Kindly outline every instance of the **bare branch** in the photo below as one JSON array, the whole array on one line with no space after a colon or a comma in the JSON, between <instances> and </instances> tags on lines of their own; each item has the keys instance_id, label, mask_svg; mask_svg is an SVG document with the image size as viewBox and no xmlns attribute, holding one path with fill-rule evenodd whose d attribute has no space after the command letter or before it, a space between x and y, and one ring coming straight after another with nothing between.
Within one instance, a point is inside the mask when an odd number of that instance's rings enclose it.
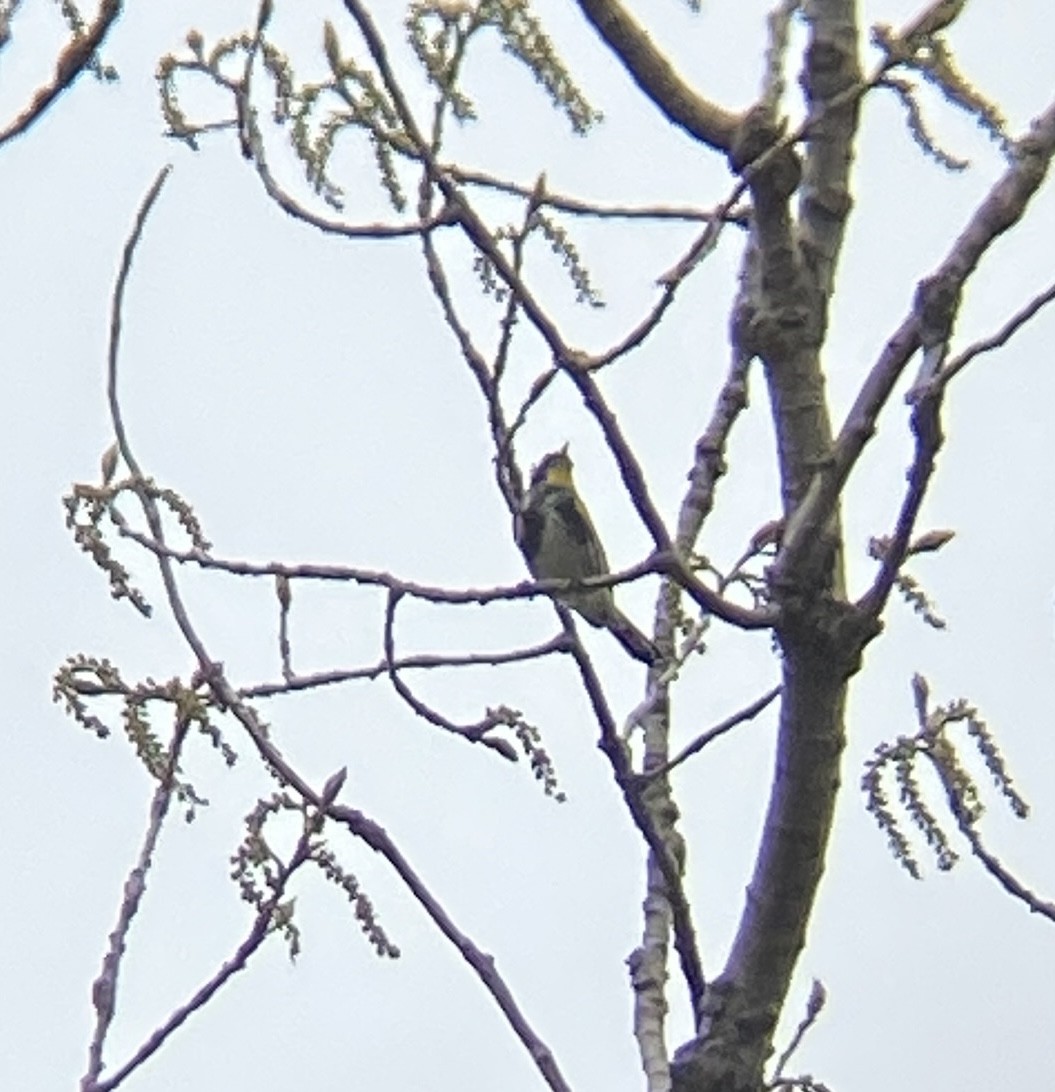
<instances>
[{"instance_id":1,"label":"bare branch","mask_svg":"<svg viewBox=\"0 0 1055 1092\"><path fill-rule=\"evenodd\" d=\"M975 826L966 820L966 815L955 812L959 829L970 845L972 851L989 873L1007 893L1025 903L1031 912L1039 914L1055 923L1055 902L1044 900L1014 876L993 853L986 849Z\"/></svg>"},{"instance_id":2,"label":"bare branch","mask_svg":"<svg viewBox=\"0 0 1055 1092\"><path fill-rule=\"evenodd\" d=\"M725 451L734 425L747 405L747 382L750 358L734 352L726 378L717 398L710 421L695 445L693 466L688 475L690 484L679 510L676 537L677 548L683 553L687 553L694 548L701 529L713 507L715 491L719 480L726 472Z\"/></svg>"},{"instance_id":3,"label":"bare branch","mask_svg":"<svg viewBox=\"0 0 1055 1092\"><path fill-rule=\"evenodd\" d=\"M602 219L629 220L702 222L709 223L715 219L724 218L725 222L744 228L748 223L748 213L744 210L723 213L721 207L714 209L701 209L696 207L661 204L640 206L587 200L551 190L547 186L542 205L572 215ZM504 180L487 173L452 163L442 163L439 169L456 181L526 199L531 199L534 184L527 185Z\"/></svg>"},{"instance_id":4,"label":"bare branch","mask_svg":"<svg viewBox=\"0 0 1055 1092\"><path fill-rule=\"evenodd\" d=\"M387 674L396 692L415 714L437 727L475 743L480 743L498 752L511 761L516 761L516 752L506 740L491 737L489 733L496 727L516 724L516 714L504 708L489 709L483 719L475 723L462 725L450 720L416 697L401 677L395 665L398 661L395 651L395 612L403 593L391 591L387 597L384 628L384 648L386 660L389 666Z\"/></svg>"},{"instance_id":5,"label":"bare branch","mask_svg":"<svg viewBox=\"0 0 1055 1092\"><path fill-rule=\"evenodd\" d=\"M98 1081L103 1065L103 1051L107 1034L115 1014L118 978L127 943L128 934L145 892L147 876L151 868L162 826L167 815L175 784L174 777L190 724L189 717L177 715L165 773L157 785L151 804L149 821L137 862L126 881L117 924L109 938L110 944L103 961L103 969L91 988L96 1017L96 1025L90 1042L88 1067L81 1083L83 1092L92 1092L103 1087Z\"/></svg>"},{"instance_id":6,"label":"bare branch","mask_svg":"<svg viewBox=\"0 0 1055 1092\"><path fill-rule=\"evenodd\" d=\"M807 146L803 169L803 182L799 200L802 246L816 278L816 288L827 309L827 305L852 203L849 191L852 160L852 144L858 128L859 108L864 91L875 85L880 76L878 71L863 81L857 51L859 32L856 19L858 5L845 0L814 0L803 5L810 38L806 51L803 84L809 105L805 125Z\"/></svg>"},{"instance_id":7,"label":"bare branch","mask_svg":"<svg viewBox=\"0 0 1055 1092\"><path fill-rule=\"evenodd\" d=\"M619 735L616 724L599 679L585 650L578 644L572 652L601 733L599 747L608 759L631 816L650 849L651 860L662 876L665 900L669 905L676 948L694 1012L703 998L705 983L690 904L683 882L683 846L673 831L660 828L646 798L651 786L641 787L631 764L629 750Z\"/></svg>"},{"instance_id":8,"label":"bare branch","mask_svg":"<svg viewBox=\"0 0 1055 1092\"><path fill-rule=\"evenodd\" d=\"M893 536L883 556L879 571L870 590L858 601L858 607L878 619L882 614L901 567L908 555L916 522L935 468L937 455L944 440L940 419L943 387L932 387L930 393L916 402L911 416L912 430L916 439L915 457L907 476L908 486L901 507Z\"/></svg>"},{"instance_id":9,"label":"bare branch","mask_svg":"<svg viewBox=\"0 0 1055 1092\"><path fill-rule=\"evenodd\" d=\"M649 1089L665 1090L670 1087L670 1064L663 1032L667 1010L666 987L670 932L679 930L677 904L680 887L669 888L671 868L665 857L653 852L647 865L642 942L628 960L634 997L634 1032ZM642 803L656 829L671 846L677 864L681 837L676 826L677 811L669 780L663 775L670 749L670 725L667 692L677 672L705 633L711 615L707 614L690 629L690 637L658 678L650 678L647 696L627 717L626 734L641 725L645 744L642 766L649 792L642 794ZM690 486L679 512L676 541L681 552L688 554L712 505L716 481L724 471L724 451L731 429L746 403L747 358L736 356L720 393L710 423L697 444L695 464L689 476ZM673 642L680 614L676 581L665 582L657 601L656 632L661 645ZM696 1014L702 997L698 981L686 975ZM688 962L689 973L696 976L698 963ZM687 963L682 957L683 975Z\"/></svg>"},{"instance_id":10,"label":"bare branch","mask_svg":"<svg viewBox=\"0 0 1055 1092\"><path fill-rule=\"evenodd\" d=\"M814 979L805 1015L800 1022L788 1045L779 1058L775 1067L773 1076L767 1087L774 1088L780 1086L784 1069L810 1029L816 1022L822 1012L827 999L827 993L820 980Z\"/></svg>"},{"instance_id":11,"label":"bare branch","mask_svg":"<svg viewBox=\"0 0 1055 1092\"><path fill-rule=\"evenodd\" d=\"M966 5L966 0L934 0L928 5L902 29L900 36L909 41L932 36L947 28L958 18Z\"/></svg>"},{"instance_id":12,"label":"bare branch","mask_svg":"<svg viewBox=\"0 0 1055 1092\"><path fill-rule=\"evenodd\" d=\"M653 852L647 867L642 942L628 960L634 994L634 1030L649 1088L667 1089L671 1080L663 1028L667 1007L665 992L670 931L677 928L674 899L668 886L670 867L663 868L663 859ZM709 423L696 445L694 466L689 475L690 486L679 510L676 541L679 551L688 555L712 506L717 479L725 472L724 451L733 426L748 401L746 381L749 358L736 353ZM659 678L651 679L647 696L628 716L626 733L641 724L646 745L642 765L650 790L641 797L654 825L675 848L681 845L671 787L666 777L660 778L669 757L670 739L669 708L666 701L668 687L705 632L711 616L707 613L691 627L689 638ZM660 590L656 613L656 634L661 644L673 643L680 612L677 591L682 585L677 576ZM703 998L688 979L694 1006Z\"/></svg>"},{"instance_id":13,"label":"bare branch","mask_svg":"<svg viewBox=\"0 0 1055 1092\"><path fill-rule=\"evenodd\" d=\"M314 825L306 823L288 863L281 864L271 884L272 893L258 910L247 935L235 952L189 1000L172 1012L162 1025L156 1029L124 1065L119 1067L105 1079L82 1082L82 1092L111 1092L163 1046L170 1037L188 1018L201 1009L235 974L244 969L251 957L278 926L278 916L292 876L311 858L313 838L316 832ZM340 773L328 780L323 792L315 801L324 813L344 782Z\"/></svg>"},{"instance_id":14,"label":"bare branch","mask_svg":"<svg viewBox=\"0 0 1055 1092\"><path fill-rule=\"evenodd\" d=\"M740 117L704 98L682 80L668 60L630 13L616 0L577 0L578 7L622 64L640 89L670 121L698 139L723 152L729 152Z\"/></svg>"},{"instance_id":15,"label":"bare branch","mask_svg":"<svg viewBox=\"0 0 1055 1092\"><path fill-rule=\"evenodd\" d=\"M947 334L948 330L929 328L930 314L944 314L950 323L963 287L995 240L1020 220L1046 176L1055 148L1055 103L1032 123L1029 135L1019 142L1017 156L980 204L937 271L921 283L912 309L889 340L865 381L833 446L831 460L816 473L808 492L789 519L777 568L789 567L801 553L814 547L860 454L875 432L877 419L899 378L918 349Z\"/></svg>"},{"instance_id":16,"label":"bare branch","mask_svg":"<svg viewBox=\"0 0 1055 1092\"><path fill-rule=\"evenodd\" d=\"M325 814L339 821L385 857L450 941L456 944L496 1001L554 1092L569 1092L550 1051L528 1025L490 958L484 956L455 927L381 828L358 812L331 803ZM190 620L174 576L173 559L164 552L165 541L159 511L151 495L144 493L139 497L154 541L162 548L155 553L173 617L198 663L201 682L208 686L219 707L229 710L244 728L268 769L312 807L324 808L324 801L285 759L250 706L246 705L225 677L222 664L212 659ZM117 367L123 297L132 259L148 214L168 173L167 169L160 174L144 199L124 253L113 300L109 354L108 390L113 424L122 456L135 478L143 475L128 442L117 394ZM252 930L236 956L195 998L192 1006L179 1011L161 1031L166 1036L243 965L262 940L267 927L259 914ZM112 1082L91 1092L108 1092Z\"/></svg>"},{"instance_id":17,"label":"bare branch","mask_svg":"<svg viewBox=\"0 0 1055 1092\"><path fill-rule=\"evenodd\" d=\"M459 655L418 654L398 657L394 665L390 665L383 659L375 664L360 668L314 672L306 675L294 675L280 683L260 683L241 687L238 692L241 697L249 699L308 690L352 681L369 680L388 675L393 668L400 673L410 670L429 670L438 668L492 666L524 662L567 650L567 640L563 634L559 634L547 642L507 652L479 653Z\"/></svg>"},{"instance_id":18,"label":"bare branch","mask_svg":"<svg viewBox=\"0 0 1055 1092\"><path fill-rule=\"evenodd\" d=\"M217 558L198 549L179 550L123 525L120 532L161 558L237 575L278 577L355 583L365 586L377 586L430 602L457 604L476 604L554 594L581 586L585 588L611 586L632 581L653 573L660 573L674 578L701 607L723 620L744 629L767 628L776 619L776 612L754 611L727 600L702 582L680 558L670 553L655 555L638 564L617 572L578 581L561 580L525 581L513 586L484 589L446 589L403 580L385 572L338 565L262 563Z\"/></svg>"},{"instance_id":19,"label":"bare branch","mask_svg":"<svg viewBox=\"0 0 1055 1092\"><path fill-rule=\"evenodd\" d=\"M499 388L513 327L512 319L518 299L515 293L510 293L506 324L503 329L504 351L500 349L492 368L477 347L468 328L459 317L443 263L435 246L432 232L422 235L422 248L430 284L440 304L443 316L454 336L487 407L489 426L495 449L494 470L496 484L510 514L515 517L519 513L523 490L522 475L513 457L512 442L518 424L508 425L499 394ZM429 213L434 189L423 180L418 213L423 216ZM535 190L528 197L528 209L525 213L525 231L531 216L530 208L535 198Z\"/></svg>"},{"instance_id":20,"label":"bare branch","mask_svg":"<svg viewBox=\"0 0 1055 1092\"><path fill-rule=\"evenodd\" d=\"M136 477L143 478L142 474L128 444L117 398L117 366L122 329L124 293L131 270L132 262L147 220L171 171L171 166L165 166L157 175L139 207L131 234L126 242L112 300L108 362L107 391L113 426L115 430L117 447L125 463Z\"/></svg>"},{"instance_id":21,"label":"bare branch","mask_svg":"<svg viewBox=\"0 0 1055 1092\"><path fill-rule=\"evenodd\" d=\"M25 132L40 119L52 104L92 62L93 57L113 24L122 13L123 0L101 0L99 12L93 24L82 34L76 35L59 56L52 82L36 91L31 101L13 121L0 131L0 146Z\"/></svg>"},{"instance_id":22,"label":"bare branch","mask_svg":"<svg viewBox=\"0 0 1055 1092\"><path fill-rule=\"evenodd\" d=\"M640 776L647 781L666 775L715 740L739 725L756 717L768 707L781 692L782 686L776 686L747 706L701 734L664 765L655 769L648 769Z\"/></svg>"},{"instance_id":23,"label":"bare branch","mask_svg":"<svg viewBox=\"0 0 1055 1092\"><path fill-rule=\"evenodd\" d=\"M1017 312L995 333L973 343L957 355L946 362L939 373L938 381L942 386L946 385L976 357L1006 345L1017 332L1046 306L1055 299L1055 284L1053 284L1036 296Z\"/></svg>"},{"instance_id":24,"label":"bare branch","mask_svg":"<svg viewBox=\"0 0 1055 1092\"><path fill-rule=\"evenodd\" d=\"M773 111L779 110L786 90L785 66L788 52L791 22L795 14L802 6L802 0L781 0L767 15L768 38L764 58L764 70L762 82L762 101Z\"/></svg>"},{"instance_id":25,"label":"bare branch","mask_svg":"<svg viewBox=\"0 0 1055 1092\"><path fill-rule=\"evenodd\" d=\"M287 577L280 575L276 577L276 592L279 603L279 630L278 635L280 660L283 678L287 683L295 677L291 662L291 649L288 630L289 616L292 598L291 586Z\"/></svg>"},{"instance_id":26,"label":"bare branch","mask_svg":"<svg viewBox=\"0 0 1055 1092\"><path fill-rule=\"evenodd\" d=\"M495 1001L513 1030L527 1050L549 1088L556 1092L571 1092L551 1051L530 1025L517 1004L511 991L499 972L494 958L478 949L466 934L461 932L385 831L359 811L335 804L328 812L330 818L345 825L352 834L364 842L384 858L440 931L457 949Z\"/></svg>"}]
</instances>

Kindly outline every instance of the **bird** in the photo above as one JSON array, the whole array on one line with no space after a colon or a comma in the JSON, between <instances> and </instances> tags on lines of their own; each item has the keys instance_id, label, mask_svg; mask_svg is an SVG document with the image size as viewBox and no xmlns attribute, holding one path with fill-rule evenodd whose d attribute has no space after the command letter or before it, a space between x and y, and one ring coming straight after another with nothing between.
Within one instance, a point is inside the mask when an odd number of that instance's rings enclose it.
<instances>
[{"instance_id":1,"label":"bird","mask_svg":"<svg viewBox=\"0 0 1055 1092\"><path fill-rule=\"evenodd\" d=\"M543 457L533 470L517 523L517 539L532 574L538 580L563 579L575 581L610 573L604 549L585 505L575 486L572 474L573 464L566 445ZM616 605L612 586L554 592L554 596L575 611L591 625L608 630L635 659L650 665L656 661L657 651L653 644Z\"/></svg>"}]
</instances>

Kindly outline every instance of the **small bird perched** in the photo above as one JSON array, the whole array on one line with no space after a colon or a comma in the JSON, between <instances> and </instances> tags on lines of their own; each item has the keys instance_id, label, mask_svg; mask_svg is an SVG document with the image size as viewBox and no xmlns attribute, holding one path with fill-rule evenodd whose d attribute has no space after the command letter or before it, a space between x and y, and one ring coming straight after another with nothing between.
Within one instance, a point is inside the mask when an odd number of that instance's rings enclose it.
<instances>
[{"instance_id":1,"label":"small bird perched","mask_svg":"<svg viewBox=\"0 0 1055 1092\"><path fill-rule=\"evenodd\" d=\"M604 550L587 510L575 487L572 476L572 462L566 446L545 456L532 471L530 487L524 500L518 523L517 538L530 570L536 579L581 579L608 574L610 570ZM591 625L609 630L630 654L644 663L653 664L657 655L655 647L616 606L611 586L554 593L557 598L575 610Z\"/></svg>"}]
</instances>

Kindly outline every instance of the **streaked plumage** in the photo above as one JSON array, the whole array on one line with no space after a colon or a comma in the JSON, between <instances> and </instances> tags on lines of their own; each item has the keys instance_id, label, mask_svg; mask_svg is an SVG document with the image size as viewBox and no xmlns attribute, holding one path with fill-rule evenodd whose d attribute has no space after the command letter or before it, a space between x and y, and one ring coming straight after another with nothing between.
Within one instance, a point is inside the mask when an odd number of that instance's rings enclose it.
<instances>
[{"instance_id":1,"label":"streaked plumage","mask_svg":"<svg viewBox=\"0 0 1055 1092\"><path fill-rule=\"evenodd\" d=\"M545 456L534 469L519 520L519 541L532 574L538 579L582 579L610 572L604 549L572 479L572 464L566 446ZM645 663L653 663L656 654L654 646L616 606L611 587L557 593L559 598L592 625L610 630L631 655Z\"/></svg>"}]
</instances>

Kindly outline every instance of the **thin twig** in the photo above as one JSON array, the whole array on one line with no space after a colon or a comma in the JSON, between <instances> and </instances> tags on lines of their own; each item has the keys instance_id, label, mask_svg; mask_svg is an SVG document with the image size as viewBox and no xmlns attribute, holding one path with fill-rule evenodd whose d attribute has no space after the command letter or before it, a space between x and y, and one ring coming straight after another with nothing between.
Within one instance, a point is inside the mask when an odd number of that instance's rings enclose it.
<instances>
[{"instance_id":1,"label":"thin twig","mask_svg":"<svg viewBox=\"0 0 1055 1092\"><path fill-rule=\"evenodd\" d=\"M429 602L482 605L491 602L553 595L578 588L612 587L658 573L673 577L702 608L729 623L747 629L765 628L773 623L773 612L751 610L725 599L717 592L703 583L684 563L672 555L656 555L623 570L578 581L564 580L523 581L515 585L483 589L447 589L404 580L384 571L337 565L315 564L256 563L235 559L222 559L194 548L187 550L175 549L163 541L122 525L120 533L154 553L157 557L236 575L343 582L380 587Z\"/></svg>"},{"instance_id":2,"label":"thin twig","mask_svg":"<svg viewBox=\"0 0 1055 1092\"><path fill-rule=\"evenodd\" d=\"M93 984L92 997L96 1015L96 1023L90 1044L88 1068L81 1082L82 1092L93 1092L104 1087L97 1082L103 1067L103 1050L108 1032L116 1012L117 986L122 961L126 952L128 934L145 892L147 877L152 865L160 833L170 805L181 751L190 725L189 717L179 714L176 720L165 771L157 786L151 803L149 820L137 862L126 880L117 923L109 938L109 945L100 974Z\"/></svg>"},{"instance_id":3,"label":"thin twig","mask_svg":"<svg viewBox=\"0 0 1055 1092\"><path fill-rule=\"evenodd\" d=\"M242 576L352 583L367 587L377 587L429 602L455 604L477 604L549 595L577 588L609 587L633 581L662 570L660 559L650 559L620 571L579 581L563 580L523 581L517 584L484 589L450 589L406 580L384 571L351 566L312 563L290 564L279 562L260 563L228 558L220 558L195 548L180 550L129 527L120 527L120 533L161 558L184 564L196 565L202 569Z\"/></svg>"},{"instance_id":4,"label":"thin twig","mask_svg":"<svg viewBox=\"0 0 1055 1092\"><path fill-rule=\"evenodd\" d=\"M652 780L666 775L716 739L732 730L740 724L753 719L768 707L781 692L782 687L777 685L752 703L701 734L683 749L671 760L659 768L647 770L639 776L644 780Z\"/></svg>"},{"instance_id":5,"label":"thin twig","mask_svg":"<svg viewBox=\"0 0 1055 1092\"><path fill-rule=\"evenodd\" d=\"M780 1086L783 1080L783 1070L800 1045L809 1029L815 1024L823 1009L827 999L826 991L820 980L814 979L806 1011L787 1047L780 1056L776 1064L773 1076L766 1087L773 1088Z\"/></svg>"},{"instance_id":6,"label":"thin twig","mask_svg":"<svg viewBox=\"0 0 1055 1092\"><path fill-rule=\"evenodd\" d=\"M1004 346L1021 328L1048 304L1055 300L1055 283L1036 296L1017 312L995 333L972 344L947 362L937 376L937 383L945 386L976 357L983 354Z\"/></svg>"},{"instance_id":7,"label":"thin twig","mask_svg":"<svg viewBox=\"0 0 1055 1092\"><path fill-rule=\"evenodd\" d=\"M275 578L276 593L279 603L279 624L278 639L281 670L284 679L288 684L295 676L291 660L291 646L289 638L289 616L291 605L292 595L290 581L285 577L280 575Z\"/></svg>"},{"instance_id":8,"label":"thin twig","mask_svg":"<svg viewBox=\"0 0 1055 1092\"><path fill-rule=\"evenodd\" d=\"M516 752L507 740L489 735L494 728L509 725L510 721L503 708L489 709L483 719L471 724L459 724L444 716L417 697L402 678L396 666L398 659L395 653L395 613L403 593L394 590L389 592L386 603L383 638L385 658L389 666L387 675L396 693L411 709L417 716L446 731L495 750L511 761L516 761Z\"/></svg>"},{"instance_id":9,"label":"thin twig","mask_svg":"<svg viewBox=\"0 0 1055 1092\"><path fill-rule=\"evenodd\" d=\"M709 222L724 215L721 209L702 209L690 206L656 205L637 206L586 200L568 195L557 193L547 188L542 206L573 215L597 218L658 221L671 220L690 222ZM525 185L498 178L487 173L466 168L454 163L442 163L441 169L452 178L461 183L490 189L527 200L531 197L534 185ZM746 209L724 214L728 223L746 228L749 218Z\"/></svg>"},{"instance_id":10,"label":"thin twig","mask_svg":"<svg viewBox=\"0 0 1055 1092\"><path fill-rule=\"evenodd\" d=\"M1031 912L1037 913L1055 923L1055 902L1045 901L1019 881L991 852L986 849L977 830L957 816L959 828L970 845L973 853L981 861L987 872L992 875L1009 895L1024 902Z\"/></svg>"},{"instance_id":11,"label":"thin twig","mask_svg":"<svg viewBox=\"0 0 1055 1092\"><path fill-rule=\"evenodd\" d=\"M245 968L250 958L260 947L274 929L275 915L287 891L290 880L297 870L309 860L316 830L314 826L306 824L288 864L280 865L276 876L270 881L272 893L257 912L247 935L232 957L223 964L208 981L203 984L188 1001L173 1011L128 1060L104 1080L82 1086L82 1092L111 1092L163 1046L175 1031L193 1014L203 1008L216 993L237 973Z\"/></svg>"},{"instance_id":12,"label":"thin twig","mask_svg":"<svg viewBox=\"0 0 1055 1092\"><path fill-rule=\"evenodd\" d=\"M388 674L393 667L398 671L485 666L490 667L538 659L567 649L567 641L562 633L545 642L524 648L503 652L441 655L437 654L423 654L400 656L392 666L383 659L375 664L353 669L338 669L291 676L282 682L253 684L240 687L238 692L241 697L251 699L309 690L359 680L372 680ZM98 693L107 692L99 688Z\"/></svg>"},{"instance_id":13,"label":"thin twig","mask_svg":"<svg viewBox=\"0 0 1055 1092\"><path fill-rule=\"evenodd\" d=\"M936 469L936 459L944 440L940 419L944 388L931 384L926 395L914 405L911 420L916 442L914 459L907 476L908 484L901 506L894 533L884 551L880 568L869 591L858 601L857 607L879 619L885 607L902 565L907 557L918 517L931 479Z\"/></svg>"},{"instance_id":14,"label":"thin twig","mask_svg":"<svg viewBox=\"0 0 1055 1092\"><path fill-rule=\"evenodd\" d=\"M328 817L346 826L350 832L380 854L399 876L405 886L444 936L454 945L495 1001L513 1030L527 1050L552 1092L571 1092L551 1051L534 1030L520 1009L510 989L498 970L494 958L483 952L457 927L439 902L431 893L385 830L357 810L339 805L328 808Z\"/></svg>"},{"instance_id":15,"label":"thin twig","mask_svg":"<svg viewBox=\"0 0 1055 1092\"><path fill-rule=\"evenodd\" d=\"M1024 903L1032 911L1055 923L1055 903L1044 900L1019 880L985 847L975 821L969 812L962 804L960 794L953 783L946 765L932 759L931 764L943 785L959 830L968 842L972 851L986 870L1008 894Z\"/></svg>"}]
</instances>

